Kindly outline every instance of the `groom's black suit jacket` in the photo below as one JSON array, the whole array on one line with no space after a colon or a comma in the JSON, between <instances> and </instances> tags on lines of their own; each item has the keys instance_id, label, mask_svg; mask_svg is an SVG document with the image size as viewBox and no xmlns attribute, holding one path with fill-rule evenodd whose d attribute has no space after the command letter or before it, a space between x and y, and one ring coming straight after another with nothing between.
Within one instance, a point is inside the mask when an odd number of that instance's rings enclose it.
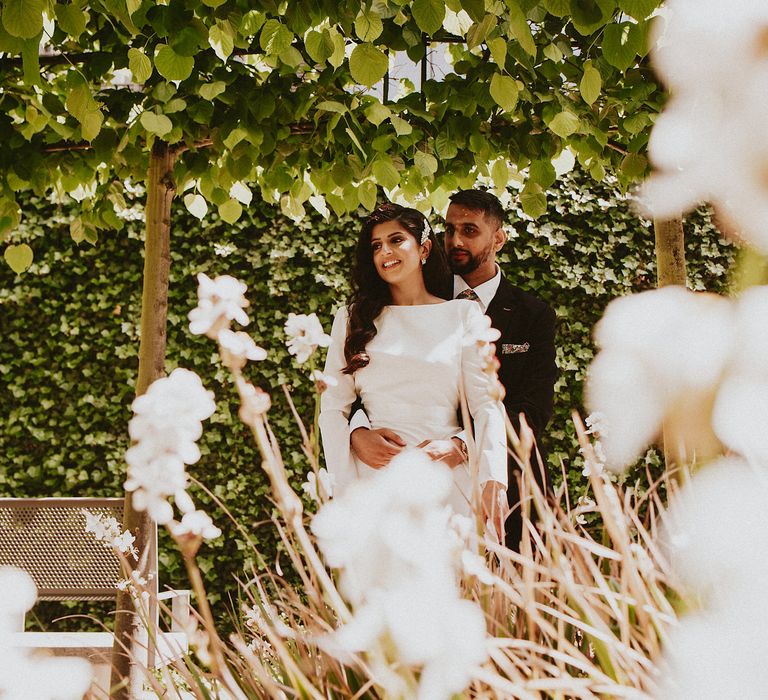
<instances>
[{"instance_id":1,"label":"groom's black suit jacket","mask_svg":"<svg viewBox=\"0 0 768 700\"><path fill-rule=\"evenodd\" d=\"M500 363L499 378L505 390L504 406L515 429L519 428L519 416L522 412L538 443L551 416L557 370L555 359L555 313L545 302L513 285L502 275L499 287L486 312L493 325L501 334L496 343L496 354ZM522 522L518 481L519 467L510 455L508 462L508 499L512 512L506 523L506 546L518 550L522 531ZM545 465L540 466L534 456L531 461L538 483L546 491L550 489L550 478Z\"/></svg>"}]
</instances>

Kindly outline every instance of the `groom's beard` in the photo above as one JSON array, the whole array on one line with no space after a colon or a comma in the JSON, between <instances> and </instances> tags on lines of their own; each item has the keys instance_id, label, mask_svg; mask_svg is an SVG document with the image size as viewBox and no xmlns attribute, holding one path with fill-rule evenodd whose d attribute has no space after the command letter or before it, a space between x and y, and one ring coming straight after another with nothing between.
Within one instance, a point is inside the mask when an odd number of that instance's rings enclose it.
<instances>
[{"instance_id":1,"label":"groom's beard","mask_svg":"<svg viewBox=\"0 0 768 700\"><path fill-rule=\"evenodd\" d=\"M450 268L452 273L461 276L474 272L480 266L488 261L494 253L492 243L487 249L477 256L473 256L470 252L465 249L452 249L447 255Z\"/></svg>"}]
</instances>

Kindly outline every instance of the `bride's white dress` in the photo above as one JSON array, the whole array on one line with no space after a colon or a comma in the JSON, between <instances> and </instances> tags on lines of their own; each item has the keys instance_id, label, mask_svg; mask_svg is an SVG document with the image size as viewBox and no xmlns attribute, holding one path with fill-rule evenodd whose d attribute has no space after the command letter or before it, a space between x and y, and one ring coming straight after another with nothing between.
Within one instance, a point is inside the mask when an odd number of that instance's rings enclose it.
<instances>
[{"instance_id":1,"label":"bride's white dress","mask_svg":"<svg viewBox=\"0 0 768 700\"><path fill-rule=\"evenodd\" d=\"M491 480L507 483L506 437L502 403L493 398L493 379L484 372L480 348L475 339L478 328L483 328L482 314L476 302L469 300L455 300L437 304L385 307L375 322L377 334L366 348L371 363L351 375L342 374L348 315L346 307L339 310L334 320L325 371L337 384L328 386L321 399L320 426L327 467L335 478L337 494L354 480L365 477L377 471L355 458L350 449L349 411L358 395L361 399L372 428L390 428L400 435L410 448L428 439L447 439L461 431L458 421L462 386L465 392L477 446L479 485ZM473 482L468 465L452 469L454 487L450 503L457 512L469 514Z\"/></svg>"}]
</instances>

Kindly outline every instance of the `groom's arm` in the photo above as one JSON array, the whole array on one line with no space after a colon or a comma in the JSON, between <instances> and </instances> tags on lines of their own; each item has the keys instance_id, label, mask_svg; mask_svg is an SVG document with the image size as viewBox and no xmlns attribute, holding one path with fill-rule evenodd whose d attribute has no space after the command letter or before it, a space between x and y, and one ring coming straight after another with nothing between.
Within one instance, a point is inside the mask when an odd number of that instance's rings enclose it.
<instances>
[{"instance_id":1,"label":"groom's arm","mask_svg":"<svg viewBox=\"0 0 768 700\"><path fill-rule=\"evenodd\" d=\"M350 440L351 448L356 457L369 466L377 469L386 466L405 447L405 443L399 435L393 431L386 428L374 429L360 425L362 419L353 417L350 425L351 431Z\"/></svg>"}]
</instances>

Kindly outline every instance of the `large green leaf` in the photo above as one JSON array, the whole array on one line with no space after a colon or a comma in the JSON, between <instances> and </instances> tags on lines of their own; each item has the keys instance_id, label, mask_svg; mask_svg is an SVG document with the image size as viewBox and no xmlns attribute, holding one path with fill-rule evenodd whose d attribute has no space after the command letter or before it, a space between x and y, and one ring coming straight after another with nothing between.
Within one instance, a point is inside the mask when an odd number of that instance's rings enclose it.
<instances>
[{"instance_id":1,"label":"large green leaf","mask_svg":"<svg viewBox=\"0 0 768 700\"><path fill-rule=\"evenodd\" d=\"M445 3L441 0L414 0L412 7L412 14L420 30L428 35L432 35L441 29L445 16Z\"/></svg>"},{"instance_id":2,"label":"large green leaf","mask_svg":"<svg viewBox=\"0 0 768 700\"><path fill-rule=\"evenodd\" d=\"M383 24L380 16L375 12L369 9L364 6L354 23L355 32L362 42L373 42L382 34L383 28Z\"/></svg>"},{"instance_id":3,"label":"large green leaf","mask_svg":"<svg viewBox=\"0 0 768 700\"><path fill-rule=\"evenodd\" d=\"M584 70L582 78L579 85L580 92L582 97L587 104L591 105L597 100L602 88L602 80L600 72L593 64L591 60L587 60L584 65Z\"/></svg>"},{"instance_id":4,"label":"large green leaf","mask_svg":"<svg viewBox=\"0 0 768 700\"><path fill-rule=\"evenodd\" d=\"M498 65L500 70L503 70L505 66L507 51L507 41L502 37L496 37L487 40L487 44L494 62Z\"/></svg>"},{"instance_id":5,"label":"large green leaf","mask_svg":"<svg viewBox=\"0 0 768 700\"><path fill-rule=\"evenodd\" d=\"M78 39L85 30L86 26L86 15L77 3L65 5L58 4L54 6L56 18L59 27L74 39Z\"/></svg>"},{"instance_id":6,"label":"large green leaf","mask_svg":"<svg viewBox=\"0 0 768 700\"><path fill-rule=\"evenodd\" d=\"M30 246L25 244L7 246L4 252L4 259L14 272L20 274L28 269L33 260L33 252Z\"/></svg>"},{"instance_id":7,"label":"large green leaf","mask_svg":"<svg viewBox=\"0 0 768 700\"><path fill-rule=\"evenodd\" d=\"M185 80L191 75L195 62L193 57L181 56L174 51L169 45L160 45L157 50L155 56L155 67L162 76L168 80Z\"/></svg>"},{"instance_id":8,"label":"large green leaf","mask_svg":"<svg viewBox=\"0 0 768 700\"><path fill-rule=\"evenodd\" d=\"M358 83L369 87L374 85L383 78L388 69L388 58L383 52L372 44L368 43L364 43L356 46L349 58L350 71L354 80Z\"/></svg>"},{"instance_id":9,"label":"large green leaf","mask_svg":"<svg viewBox=\"0 0 768 700\"><path fill-rule=\"evenodd\" d=\"M173 127L171 120L166 116L162 114L156 114L150 111L143 111L140 117L140 121L143 127L149 132L155 134L161 138L170 132Z\"/></svg>"},{"instance_id":10,"label":"large green leaf","mask_svg":"<svg viewBox=\"0 0 768 700\"><path fill-rule=\"evenodd\" d=\"M645 19L661 4L661 0L618 0L618 5L621 10L635 19L641 21Z\"/></svg>"},{"instance_id":11,"label":"large green leaf","mask_svg":"<svg viewBox=\"0 0 768 700\"><path fill-rule=\"evenodd\" d=\"M547 201L546 196L539 184L530 183L521 191L520 198L520 203L525 213L529 216L535 219L545 214L547 210Z\"/></svg>"},{"instance_id":12,"label":"large green leaf","mask_svg":"<svg viewBox=\"0 0 768 700\"><path fill-rule=\"evenodd\" d=\"M562 138L566 138L576 132L579 127L579 118L573 113L569 111L564 111L557 114L550 122L548 126L551 131Z\"/></svg>"},{"instance_id":13,"label":"large green leaf","mask_svg":"<svg viewBox=\"0 0 768 700\"><path fill-rule=\"evenodd\" d=\"M47 3L43 0L5 0L2 11L2 22L5 29L13 36L21 38L33 38L40 34L43 28L43 13L47 7Z\"/></svg>"},{"instance_id":14,"label":"large green leaf","mask_svg":"<svg viewBox=\"0 0 768 700\"><path fill-rule=\"evenodd\" d=\"M642 49L642 34L635 29L638 25L629 21L616 24L606 25L603 42L603 55L608 63L622 71L631 66Z\"/></svg>"},{"instance_id":15,"label":"large green leaf","mask_svg":"<svg viewBox=\"0 0 768 700\"><path fill-rule=\"evenodd\" d=\"M492 98L505 112L512 112L517 104L519 90L516 82L512 77L495 72L491 79L489 90Z\"/></svg>"},{"instance_id":16,"label":"large green leaf","mask_svg":"<svg viewBox=\"0 0 768 700\"><path fill-rule=\"evenodd\" d=\"M510 27L513 35L525 52L534 57L536 56L536 45L526 18L522 10L517 4L509 3L509 15Z\"/></svg>"},{"instance_id":17,"label":"large green leaf","mask_svg":"<svg viewBox=\"0 0 768 700\"><path fill-rule=\"evenodd\" d=\"M210 45L218 57L225 62L231 54L234 48L234 38L235 34L234 29L229 21L217 21L216 25L209 28L208 40Z\"/></svg>"},{"instance_id":18,"label":"large green leaf","mask_svg":"<svg viewBox=\"0 0 768 700\"><path fill-rule=\"evenodd\" d=\"M391 190L399 184L400 180L400 176L390 159L386 158L378 160L373 164L372 171L373 176L378 184L387 189Z\"/></svg>"},{"instance_id":19,"label":"large green leaf","mask_svg":"<svg viewBox=\"0 0 768 700\"><path fill-rule=\"evenodd\" d=\"M305 46L311 58L316 62L321 64L327 61L334 53L334 45L330 33L326 30L321 31L311 30L307 35L305 41Z\"/></svg>"},{"instance_id":20,"label":"large green leaf","mask_svg":"<svg viewBox=\"0 0 768 700\"><path fill-rule=\"evenodd\" d=\"M262 50L271 55L275 55L279 54L285 50L291 45L294 38L294 33L278 20L274 19L270 19L265 22L261 30L259 41Z\"/></svg>"},{"instance_id":21,"label":"large green leaf","mask_svg":"<svg viewBox=\"0 0 768 700\"><path fill-rule=\"evenodd\" d=\"M129 68L133 75L135 82L139 83L143 83L151 76L153 68L150 58L146 55L142 49L132 48L128 50Z\"/></svg>"}]
</instances>

